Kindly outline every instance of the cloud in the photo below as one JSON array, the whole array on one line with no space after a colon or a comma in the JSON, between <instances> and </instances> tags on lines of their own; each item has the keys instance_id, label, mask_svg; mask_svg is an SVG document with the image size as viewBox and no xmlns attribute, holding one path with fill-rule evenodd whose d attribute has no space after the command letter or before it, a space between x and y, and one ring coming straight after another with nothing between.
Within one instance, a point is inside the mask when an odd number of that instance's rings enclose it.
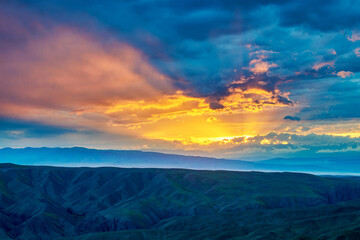
<instances>
[{"instance_id":1,"label":"cloud","mask_svg":"<svg viewBox=\"0 0 360 240\"><path fill-rule=\"evenodd\" d=\"M285 116L284 119L287 120L296 121L300 121L301 119L297 117L289 116Z\"/></svg>"},{"instance_id":2,"label":"cloud","mask_svg":"<svg viewBox=\"0 0 360 240\"><path fill-rule=\"evenodd\" d=\"M0 117L0 137L3 138L15 139L24 138L44 138L62 135L72 133L78 132L77 130L63 127L59 126L43 124L38 122L29 121L18 119L12 118Z\"/></svg>"},{"instance_id":3,"label":"cloud","mask_svg":"<svg viewBox=\"0 0 360 240\"><path fill-rule=\"evenodd\" d=\"M337 77L338 76L342 78L351 77L349 76L353 75L353 72L349 71L341 71L337 73Z\"/></svg>"},{"instance_id":4,"label":"cloud","mask_svg":"<svg viewBox=\"0 0 360 240\"><path fill-rule=\"evenodd\" d=\"M281 25L285 26L300 27L305 27L311 30L315 30L323 32L336 31L342 30L347 28L354 29L358 28L359 20L358 16L359 12L359 2L335 0L330 2L322 0L311 1L309 0L304 1L292 1L280 9L280 13Z\"/></svg>"},{"instance_id":5,"label":"cloud","mask_svg":"<svg viewBox=\"0 0 360 240\"><path fill-rule=\"evenodd\" d=\"M256 74L259 74L268 72L270 68L276 67L278 66L274 63L269 64L268 62L263 61L260 59L255 59L250 61L250 66L251 64L250 71L251 71Z\"/></svg>"},{"instance_id":6,"label":"cloud","mask_svg":"<svg viewBox=\"0 0 360 240\"><path fill-rule=\"evenodd\" d=\"M212 116L208 118L207 118L206 122L211 122L209 123L215 122L219 121L218 120L216 117Z\"/></svg>"},{"instance_id":7,"label":"cloud","mask_svg":"<svg viewBox=\"0 0 360 240\"><path fill-rule=\"evenodd\" d=\"M213 114L217 115L242 112L258 112L269 106L273 107L277 106L281 107L293 104L286 94L277 89L268 77L262 74L245 76L246 81L242 83L234 82L224 87L224 94L202 96L179 90L175 80L159 71L142 52L126 43L115 40L106 41L90 33L73 28L53 24L49 26L40 24L42 19L34 18L41 31L34 35L20 29L16 34L24 39L19 46L8 49L4 55L7 60L0 67L1 76L0 83L4 87L0 89L0 97L3 114L32 120L37 119L47 124L57 123L66 126L82 125L100 130L109 127L123 127L132 129L164 119L172 119L188 116L198 116L206 114ZM256 56L268 54L272 51L259 51ZM32 15L25 17L32 20ZM24 22L18 25L23 26Z\"/></svg>"},{"instance_id":8,"label":"cloud","mask_svg":"<svg viewBox=\"0 0 360 240\"><path fill-rule=\"evenodd\" d=\"M148 63L142 54L127 44L116 43L105 46L91 36L71 29L59 27L53 30L51 34L30 40L23 48L19 48L6 54L7 61L0 66L1 76L0 80L2 86L7 86L0 90L2 104L11 103L17 103L32 106L74 110L95 105L110 104L114 101L124 99L151 99L162 93L173 91L171 80L166 76L160 73Z\"/></svg>"},{"instance_id":9,"label":"cloud","mask_svg":"<svg viewBox=\"0 0 360 240\"><path fill-rule=\"evenodd\" d=\"M312 105L303 108L297 115L303 119L310 120L314 121L314 122L322 120L334 121L334 124L340 122L338 121L356 119L360 117L357 111L353 110L359 108L360 86L359 81L355 79L354 80L350 79L346 81L337 81L336 79L332 79L328 81L328 86L324 89L327 91L318 91L315 89L312 93L308 91L308 95L311 99ZM331 101L328 100L329 97L331 97ZM322 87L325 85L317 85ZM314 87L317 86L313 84Z\"/></svg>"},{"instance_id":10,"label":"cloud","mask_svg":"<svg viewBox=\"0 0 360 240\"><path fill-rule=\"evenodd\" d=\"M312 68L316 70L317 71L322 68L326 66L330 66L333 67L335 63L336 62L333 61L329 62L323 62L315 64Z\"/></svg>"},{"instance_id":11,"label":"cloud","mask_svg":"<svg viewBox=\"0 0 360 240\"><path fill-rule=\"evenodd\" d=\"M358 119L359 85L356 77L360 71L360 59L357 55L358 42L359 8L358 3L342 1L270 1L266 0L246 1L159 1L113 1L101 5L99 1L55 1L50 5L42 1L0 2L0 50L2 57L0 61L0 107L3 115L66 129L80 129L84 127L102 132L101 147L111 140L128 147L125 136L131 136L142 145L154 146L142 138L169 146L169 140L177 140L182 148L181 139L186 139L187 147L201 146L202 141L213 145L218 140L218 147L229 147L236 142L244 144L246 136L266 135L269 131L302 133L307 129L307 133L358 134L359 130L354 122ZM302 152L309 146L283 144L286 140L268 138L253 139L256 145L244 145L249 152L264 151ZM78 132L62 134L63 143L76 142ZM304 121L283 121L283 116L295 114ZM240 146L232 152L246 153ZM9 130L16 135L21 136L21 130ZM206 121L213 116L219 121ZM338 77L347 78L340 82Z\"/></svg>"},{"instance_id":12,"label":"cloud","mask_svg":"<svg viewBox=\"0 0 360 240\"><path fill-rule=\"evenodd\" d=\"M221 109L223 109L225 106L217 102L210 102L209 105L210 108L214 110Z\"/></svg>"},{"instance_id":13,"label":"cloud","mask_svg":"<svg viewBox=\"0 0 360 240\"><path fill-rule=\"evenodd\" d=\"M289 157L289 153L293 157L324 157L323 153L349 153L345 156L357 156L360 145L360 138L351 138L347 136L338 136L313 134L301 135L285 133L279 133L271 132L267 134L254 136L240 136L217 138L181 138L165 140L169 148L185 149L188 151L193 151L200 149L209 152L208 156L219 156L237 159L251 158L260 159L267 159L270 157Z\"/></svg>"},{"instance_id":14,"label":"cloud","mask_svg":"<svg viewBox=\"0 0 360 240\"><path fill-rule=\"evenodd\" d=\"M357 57L360 57L360 48L356 48L355 50L354 48L354 52Z\"/></svg>"},{"instance_id":15,"label":"cloud","mask_svg":"<svg viewBox=\"0 0 360 240\"><path fill-rule=\"evenodd\" d=\"M355 32L351 32L353 33L349 36L347 36L347 39L352 42L355 42L360 40L360 33Z\"/></svg>"},{"instance_id":16,"label":"cloud","mask_svg":"<svg viewBox=\"0 0 360 240\"><path fill-rule=\"evenodd\" d=\"M181 90L174 94L158 96L156 100L149 101L127 100L122 101L117 104L106 107L104 113L112 119L112 126L126 126L131 128L135 127L139 127L145 124L153 123L165 119L175 119L188 116L192 117L201 116L205 116L210 114L219 116L238 113L255 112L260 112L266 109L277 107L279 108L291 105L293 103L286 97L280 96L278 90L274 93L261 89L251 88L244 90L236 88L232 88L228 94L218 98L218 102L208 102L212 100L205 97L193 97L185 95Z\"/></svg>"}]
</instances>

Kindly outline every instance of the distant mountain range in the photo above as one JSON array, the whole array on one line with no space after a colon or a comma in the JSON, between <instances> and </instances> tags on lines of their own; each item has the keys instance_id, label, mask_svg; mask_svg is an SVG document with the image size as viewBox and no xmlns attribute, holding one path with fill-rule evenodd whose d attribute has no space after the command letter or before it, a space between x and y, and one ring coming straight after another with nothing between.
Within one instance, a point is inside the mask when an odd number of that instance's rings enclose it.
<instances>
[{"instance_id":1,"label":"distant mountain range","mask_svg":"<svg viewBox=\"0 0 360 240\"><path fill-rule=\"evenodd\" d=\"M71 148L28 148L18 149L6 148L0 149L0 163L10 163L28 165L74 166L87 166L94 167L103 166L148 168L146 167L163 168L176 168L195 169L212 170L269 171L284 171L303 172L319 174L360 174L360 156L357 158L299 158L273 159L262 161L250 161L234 160L204 157L169 154L128 150L100 150L75 147Z\"/></svg>"},{"instance_id":2,"label":"distant mountain range","mask_svg":"<svg viewBox=\"0 0 360 240\"><path fill-rule=\"evenodd\" d=\"M5 240L15 239L28 240L99 240L152 239L180 240L187 239L241 239L245 240L268 239L360 239L360 177L326 177L297 173L278 173L188 170L182 169L162 169L86 168L22 166L11 164L0 164L0 239Z\"/></svg>"}]
</instances>

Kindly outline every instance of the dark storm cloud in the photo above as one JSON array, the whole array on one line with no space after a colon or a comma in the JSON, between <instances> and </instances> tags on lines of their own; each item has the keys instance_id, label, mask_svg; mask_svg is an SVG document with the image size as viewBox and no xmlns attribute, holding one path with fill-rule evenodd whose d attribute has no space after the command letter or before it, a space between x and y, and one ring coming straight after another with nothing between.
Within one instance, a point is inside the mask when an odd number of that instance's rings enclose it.
<instances>
[{"instance_id":1,"label":"dark storm cloud","mask_svg":"<svg viewBox=\"0 0 360 240\"><path fill-rule=\"evenodd\" d=\"M359 56L358 58L354 52L355 47L354 46L353 50L341 56L337 59L336 64L337 68L342 70L345 71L350 71L356 73L360 72L360 58ZM359 46L359 45L360 44L356 45Z\"/></svg>"},{"instance_id":2,"label":"dark storm cloud","mask_svg":"<svg viewBox=\"0 0 360 240\"><path fill-rule=\"evenodd\" d=\"M297 117L291 116L285 116L284 119L287 120L296 121L300 121L301 119Z\"/></svg>"},{"instance_id":3,"label":"dark storm cloud","mask_svg":"<svg viewBox=\"0 0 360 240\"><path fill-rule=\"evenodd\" d=\"M311 29L322 31L335 31L344 30L344 28L358 28L360 21L359 8L360 10L360 2L356 0L344 0L346 1L334 0L330 1L324 0L316 0L314 1L306 0L304 1L292 1L283 8L280 9L281 15L281 24L285 26L292 26L301 25Z\"/></svg>"},{"instance_id":4,"label":"dark storm cloud","mask_svg":"<svg viewBox=\"0 0 360 240\"><path fill-rule=\"evenodd\" d=\"M20 7L37 15L41 15L54 21L75 26L102 33L103 31L108 32L122 40L126 40L136 47L143 50L161 70L175 79L184 79L192 85L196 91L205 94L209 93L232 77L232 70L246 65L247 52L242 46L224 43L216 43L212 40L218 37L241 33L266 25L266 18L272 19L272 12L265 8L274 4L281 4L281 1L210 1L183 1L179 2L169 1L120 1L103 4L99 1L53 1L49 2L37 1L17 1L16 9ZM257 15L261 13L261 18Z\"/></svg>"},{"instance_id":5,"label":"dark storm cloud","mask_svg":"<svg viewBox=\"0 0 360 240\"><path fill-rule=\"evenodd\" d=\"M218 109L222 109L225 107L223 105L217 102L210 102L209 106L210 108L215 110Z\"/></svg>"},{"instance_id":6,"label":"dark storm cloud","mask_svg":"<svg viewBox=\"0 0 360 240\"><path fill-rule=\"evenodd\" d=\"M311 106L306 107L302 109L298 115L305 119L310 120L332 120L336 121L341 120L357 119L360 118L360 112L356 109L360 109L360 82L356 79L347 79L343 80L336 79L332 79L333 83L326 87L323 92L317 91L313 93L309 93L309 97L311 98Z\"/></svg>"},{"instance_id":7,"label":"dark storm cloud","mask_svg":"<svg viewBox=\"0 0 360 240\"><path fill-rule=\"evenodd\" d=\"M26 137L27 138L49 137L62 135L65 134L78 132L76 130L68 128L40 123L36 122L12 118L0 117L0 138L9 138L13 139Z\"/></svg>"},{"instance_id":8,"label":"dark storm cloud","mask_svg":"<svg viewBox=\"0 0 360 240\"><path fill-rule=\"evenodd\" d=\"M331 1L319 0L291 1L259 0L251 1L213 0L181 1L163 0L113 1L104 3L98 0L84 1L57 0L47 1L17 1L4 1L1 6L1 12L13 17L15 26L24 28L31 36L40 34L53 24L67 25L102 36L105 43L114 39L124 41L143 51L153 64L161 71L174 79L176 85L194 96L205 96L209 98L210 107L214 109L222 108L217 101L229 94L229 88L234 87L244 90L251 88L263 89L274 94L278 101L290 106L305 99L314 99L299 115L302 119L357 118L358 114L353 111L359 96L356 83L352 82L354 86L340 93L333 91L328 92L330 82L337 86L336 81L331 80L340 71L360 72L360 59L354 52L360 42L351 42L346 38L360 29L360 2L353 0L335 0ZM15 31L9 32L7 26L0 25L0 49L4 51L23 43L26 39ZM263 60L275 66L266 73L254 74L249 71L250 61L262 57L252 53L264 51L274 52ZM317 88L316 95L312 95L311 91L305 91L303 87L310 88L315 81ZM274 93L278 89L290 92L289 98ZM241 83L237 82L242 76L248 80ZM39 16L38 20L30 19L29 15ZM304 80L309 83L303 85ZM41 20L41 25L36 23Z\"/></svg>"}]
</instances>

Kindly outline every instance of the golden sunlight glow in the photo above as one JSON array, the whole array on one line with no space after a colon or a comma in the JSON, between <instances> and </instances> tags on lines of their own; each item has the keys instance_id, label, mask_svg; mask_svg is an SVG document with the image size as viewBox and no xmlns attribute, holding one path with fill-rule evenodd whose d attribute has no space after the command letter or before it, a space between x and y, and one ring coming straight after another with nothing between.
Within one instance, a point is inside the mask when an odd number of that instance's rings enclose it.
<instances>
[{"instance_id":1,"label":"golden sunlight glow","mask_svg":"<svg viewBox=\"0 0 360 240\"><path fill-rule=\"evenodd\" d=\"M233 145L233 144L238 145L236 144L246 143L248 138L253 136L249 136L245 135L246 136L216 137L203 137L195 138L197 137L177 138L166 138L162 139L164 140L176 143L180 143L183 145L208 145L213 144L224 145L228 144Z\"/></svg>"},{"instance_id":2,"label":"golden sunlight glow","mask_svg":"<svg viewBox=\"0 0 360 240\"><path fill-rule=\"evenodd\" d=\"M35 34L25 31L28 26L21 27L22 21L13 21L12 16L9 21L4 18L7 27L15 32L14 39L25 39L13 45L6 42L3 60L0 65L0 98L1 120L6 121L20 120L1 132L7 141L23 141L28 142L61 139L65 145L84 142L106 146L111 142L116 148L124 146L128 149L165 149L174 147L183 150L191 149L210 152L235 147L230 151L247 151L246 148L265 149L280 145L280 149L292 148L301 137L307 136L304 146L311 145L307 141L315 135L332 135L336 144L341 137L360 138L360 125L357 116L353 114L335 117L338 110L324 109L332 119L310 117L323 102L319 102L312 108L313 101L324 95L315 96L317 90L326 91L346 82L333 96L327 94L325 99L341 107L342 92L348 91L349 86L358 86L357 73L340 69L333 60L318 57L295 70L280 59L284 53L262 48L254 44L241 45L249 40L239 40L235 35L228 39L224 36L211 38L210 45L197 50L202 51L216 45L216 51L209 51L211 57L215 52L226 58L201 64L200 58L186 63L166 51L161 55L148 55L148 47L153 46L158 50L162 49L161 39L147 34L138 35L146 38L145 48L123 41L131 39L111 37L111 32L99 35L87 28L71 27L71 24L59 25L55 23L34 23L39 32ZM330 80L325 84L316 83L309 93L302 95L312 86L299 82L299 86L306 88L297 92L297 81L304 78L317 79L316 70L319 78L329 74ZM327 48L317 52L340 57L341 53ZM360 58L360 46L355 46L348 53ZM352 42L360 40L360 33L353 33L347 39ZM197 49L201 44L186 42L184 49L190 46ZM233 60L233 42L242 53L236 51ZM292 54L293 61L302 55ZM345 139L350 142L359 142L359 139ZM213 69L206 69L215 63L219 64ZM215 83L205 77L219 80ZM345 108L344 112L354 110Z\"/></svg>"},{"instance_id":3,"label":"golden sunlight glow","mask_svg":"<svg viewBox=\"0 0 360 240\"><path fill-rule=\"evenodd\" d=\"M286 141L281 141L277 140L273 141L275 140L266 139L266 138L262 140L261 139L260 144L264 145L275 144L281 144L285 145L290 144Z\"/></svg>"},{"instance_id":4,"label":"golden sunlight glow","mask_svg":"<svg viewBox=\"0 0 360 240\"><path fill-rule=\"evenodd\" d=\"M281 107L286 106L286 104L279 102L275 95L280 95L279 91L274 93L263 90L264 89L253 88L243 91L239 89L233 88L229 90L230 94L219 101L223 108L217 109L211 109L207 98L195 97L185 95L181 90L172 95L166 95L160 96L156 99L152 100L139 100L135 101L131 100L123 100L107 107L105 110L101 109L99 111L118 120L114 126L128 126L134 129L134 125L140 125L152 123L164 119L175 119L190 116L194 117L199 116L207 116L206 122L217 122L218 120L217 116L245 112L261 112L266 107ZM194 121L193 119L189 121Z\"/></svg>"},{"instance_id":5,"label":"golden sunlight glow","mask_svg":"<svg viewBox=\"0 0 360 240\"><path fill-rule=\"evenodd\" d=\"M336 136L348 137L353 138L359 138L360 136L360 132L351 132L349 133L329 133L329 135Z\"/></svg>"},{"instance_id":6,"label":"golden sunlight glow","mask_svg":"<svg viewBox=\"0 0 360 240\"><path fill-rule=\"evenodd\" d=\"M98 38L76 30L63 27L56 29L53 33L31 41L28 46L13 52L13 61L4 62L3 66L15 73L5 77L12 86L8 93L14 96L20 95L27 99L27 105L21 106L16 104L0 103L3 113L10 115L22 115L24 119L40 121L47 124L59 122L65 127L76 127L121 135L129 135L140 138L176 141L186 144L211 144L215 142L225 143L247 141L243 136L253 136L271 131L279 124L276 119L271 126L266 125L274 111L287 105L278 100L280 96L287 100L287 95L277 90L269 91L261 88L265 83L240 89L232 86L254 80L246 76L240 76L227 86L227 91L214 100L211 96L199 97L176 89L173 80L153 67L142 52L125 43L117 42L104 46ZM266 57L256 55L257 60L252 61L252 70L257 73L263 73L276 65L265 61ZM20 92L17 86L29 86ZM210 107L215 102L219 107Z\"/></svg>"},{"instance_id":7,"label":"golden sunlight glow","mask_svg":"<svg viewBox=\"0 0 360 240\"><path fill-rule=\"evenodd\" d=\"M171 142L188 146L197 145L235 145L248 142L248 137L270 132L281 122L274 122L270 127L267 123L273 116L274 110L287 106L286 104L279 102L276 96L281 95L287 98L287 94L277 91L271 92L258 88L250 88L246 90L242 90L237 88L230 88L228 95L218 101L224 108L216 109L210 109L209 100L205 98L188 96L183 91L178 91L172 95L165 95L153 100L129 101L131 100L118 102L105 110L105 114L114 119L110 126L117 127L124 127L132 130L135 134L147 139L156 139ZM274 141L268 144L276 144ZM287 144L282 142L280 144Z\"/></svg>"}]
</instances>

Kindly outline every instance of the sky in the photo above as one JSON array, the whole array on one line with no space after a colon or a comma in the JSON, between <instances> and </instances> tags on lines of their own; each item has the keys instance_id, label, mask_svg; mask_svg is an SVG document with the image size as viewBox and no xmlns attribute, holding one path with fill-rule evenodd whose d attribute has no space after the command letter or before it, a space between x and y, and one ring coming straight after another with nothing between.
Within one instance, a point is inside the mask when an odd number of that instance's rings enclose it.
<instances>
[{"instance_id":1,"label":"sky","mask_svg":"<svg viewBox=\"0 0 360 240\"><path fill-rule=\"evenodd\" d=\"M251 1L205 0L136 0L132 1L68 0L2 0L0 7L0 147L67 147L78 146L102 149L134 149L239 159L265 159L275 157L320 157L335 156L360 157L360 2L355 0L318 0L288 1L257 0Z\"/></svg>"}]
</instances>

